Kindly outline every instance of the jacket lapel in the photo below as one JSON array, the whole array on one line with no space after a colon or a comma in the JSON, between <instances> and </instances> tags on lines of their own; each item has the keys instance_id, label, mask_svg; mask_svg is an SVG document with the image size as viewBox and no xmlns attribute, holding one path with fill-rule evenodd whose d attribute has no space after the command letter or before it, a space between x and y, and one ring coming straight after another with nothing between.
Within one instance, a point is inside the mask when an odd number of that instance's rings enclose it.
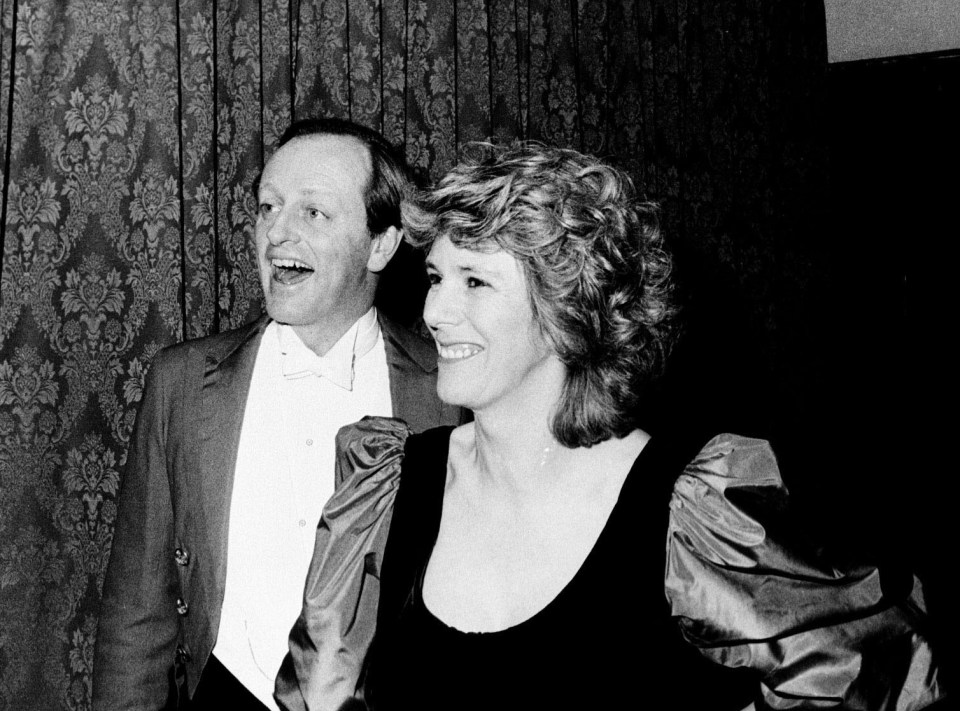
<instances>
[{"instance_id":1,"label":"jacket lapel","mask_svg":"<svg viewBox=\"0 0 960 711\"><path fill-rule=\"evenodd\" d=\"M196 466L199 473L197 499L200 505L198 526L208 547L207 554L214 563L214 600L222 601L225 582L229 510L239 441L252 373L262 335L270 318L263 317L246 328L225 333L223 339L212 339L204 356ZM219 603L211 609L219 613ZM218 625L219 619L210 621Z\"/></svg>"}]
</instances>

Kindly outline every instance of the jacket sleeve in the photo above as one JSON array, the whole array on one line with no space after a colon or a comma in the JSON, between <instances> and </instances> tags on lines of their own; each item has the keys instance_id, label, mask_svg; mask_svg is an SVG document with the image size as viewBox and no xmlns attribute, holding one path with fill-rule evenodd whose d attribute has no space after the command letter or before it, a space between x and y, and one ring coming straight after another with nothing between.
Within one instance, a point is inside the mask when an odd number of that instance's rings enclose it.
<instances>
[{"instance_id":1,"label":"jacket sleeve","mask_svg":"<svg viewBox=\"0 0 960 711\"><path fill-rule=\"evenodd\" d=\"M791 514L775 456L765 441L722 434L709 442L678 479L672 496L667 546L666 595L686 639L715 662L730 667L748 667L759 671L762 680L757 703L772 709L821 708L879 711L905 711L924 708L943 695L937 663L924 630L929 625L920 582L908 571L855 564L836 565L805 537Z\"/></svg>"},{"instance_id":2,"label":"jacket sleeve","mask_svg":"<svg viewBox=\"0 0 960 711\"><path fill-rule=\"evenodd\" d=\"M161 709L166 705L171 688L169 678L174 662L178 624L176 611L171 602L175 597L177 578L173 556L173 514L165 451L169 384L164 381L177 370L163 351L157 354L148 374L143 399L140 405L118 501L118 513L101 602L93 674L92 707L97 711Z\"/></svg>"},{"instance_id":3,"label":"jacket sleeve","mask_svg":"<svg viewBox=\"0 0 960 711\"><path fill-rule=\"evenodd\" d=\"M400 420L385 418L365 418L360 422L341 429L337 437L336 490L325 506L318 526L313 557L306 580L302 612L291 631L289 641L290 652L284 659L277 679L274 696L282 709L312 711L363 708L357 698L357 686L363 662L374 633L379 599L380 566L389 530L399 478L403 449L410 428Z\"/></svg>"}]
</instances>

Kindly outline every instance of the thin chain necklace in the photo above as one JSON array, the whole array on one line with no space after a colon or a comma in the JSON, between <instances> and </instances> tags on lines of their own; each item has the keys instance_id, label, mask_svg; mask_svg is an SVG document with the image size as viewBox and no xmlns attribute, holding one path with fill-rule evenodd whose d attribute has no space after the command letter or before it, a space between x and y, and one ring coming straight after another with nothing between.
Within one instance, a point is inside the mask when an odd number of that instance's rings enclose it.
<instances>
[{"instance_id":1,"label":"thin chain necklace","mask_svg":"<svg viewBox=\"0 0 960 711\"><path fill-rule=\"evenodd\" d=\"M539 469L543 469L547 462L549 456L553 449L553 445L546 445L543 449L541 458L538 467Z\"/></svg>"}]
</instances>

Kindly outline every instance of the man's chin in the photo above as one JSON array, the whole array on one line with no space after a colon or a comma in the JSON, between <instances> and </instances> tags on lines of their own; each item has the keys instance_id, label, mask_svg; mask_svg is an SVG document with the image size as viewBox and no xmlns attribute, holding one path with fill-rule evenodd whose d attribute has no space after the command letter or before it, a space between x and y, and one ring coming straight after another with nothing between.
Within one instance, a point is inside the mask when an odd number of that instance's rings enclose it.
<instances>
[{"instance_id":1,"label":"man's chin","mask_svg":"<svg viewBox=\"0 0 960 711\"><path fill-rule=\"evenodd\" d=\"M265 311L270 318L278 323L295 327L309 327L325 321L323 315L327 312L324 307L316 303L308 304L290 299L267 298L265 302Z\"/></svg>"},{"instance_id":2,"label":"man's chin","mask_svg":"<svg viewBox=\"0 0 960 711\"><path fill-rule=\"evenodd\" d=\"M296 326L307 322L302 309L296 307L279 299L273 299L267 298L265 306L266 313L272 320L284 325Z\"/></svg>"}]
</instances>

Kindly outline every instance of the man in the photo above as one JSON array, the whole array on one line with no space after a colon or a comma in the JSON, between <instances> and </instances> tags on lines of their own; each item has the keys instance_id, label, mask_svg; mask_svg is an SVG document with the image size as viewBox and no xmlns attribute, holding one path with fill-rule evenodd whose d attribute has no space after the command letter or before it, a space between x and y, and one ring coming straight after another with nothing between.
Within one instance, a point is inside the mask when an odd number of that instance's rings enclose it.
<instances>
[{"instance_id":1,"label":"man","mask_svg":"<svg viewBox=\"0 0 960 711\"><path fill-rule=\"evenodd\" d=\"M334 436L339 428L366 415L391 415L405 420L414 431L460 421L460 410L442 405L435 394L436 352L433 344L389 321L372 306L379 277L402 240L399 203L408 186L405 170L383 138L368 129L339 120L313 120L292 124L259 179L255 248L268 316L246 327L170 347L158 354L150 371L120 495L113 550L105 581L94 668L93 701L94 709L223 708L277 708L272 698L275 677L287 647L287 635L298 614L321 508L333 490Z\"/></svg>"}]
</instances>

